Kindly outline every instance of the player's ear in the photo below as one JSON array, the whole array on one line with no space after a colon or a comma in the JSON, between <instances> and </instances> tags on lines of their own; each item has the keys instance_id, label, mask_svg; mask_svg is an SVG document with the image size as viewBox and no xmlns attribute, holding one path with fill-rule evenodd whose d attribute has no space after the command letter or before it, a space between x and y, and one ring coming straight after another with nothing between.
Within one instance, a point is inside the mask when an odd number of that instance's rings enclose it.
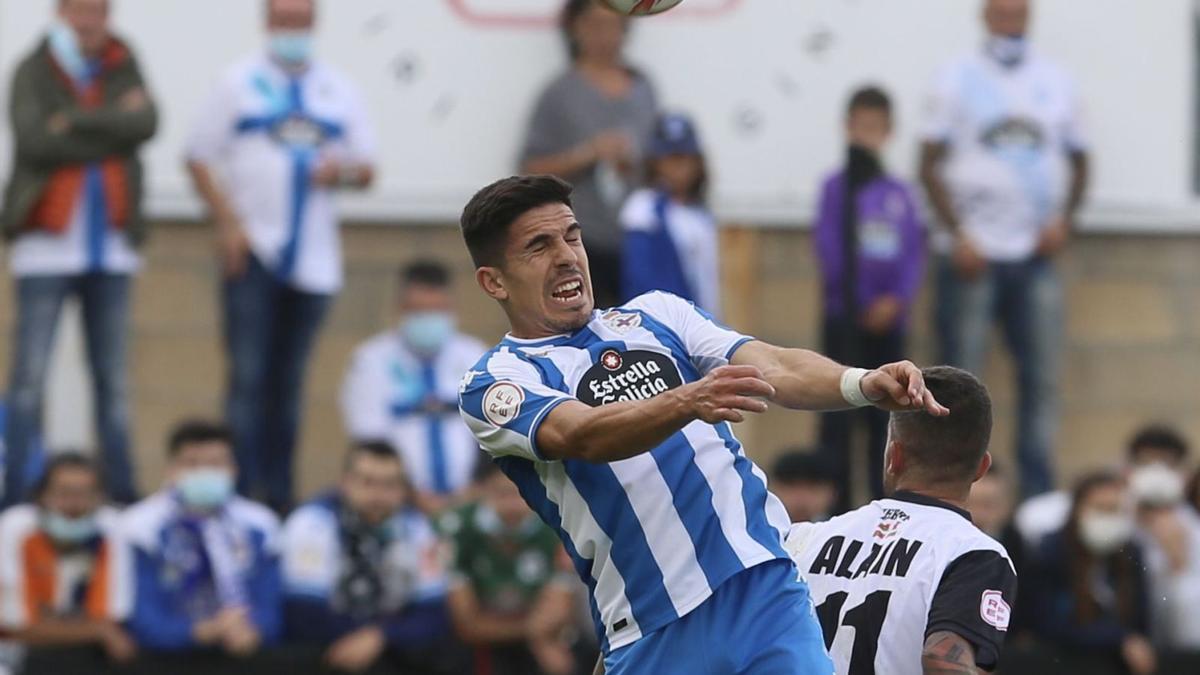
<instances>
[{"instance_id":1,"label":"player's ear","mask_svg":"<svg viewBox=\"0 0 1200 675\"><path fill-rule=\"evenodd\" d=\"M885 472L890 475L894 476L898 476L904 471L906 460L902 443L890 438L885 455Z\"/></svg>"},{"instance_id":2,"label":"player's ear","mask_svg":"<svg viewBox=\"0 0 1200 675\"><path fill-rule=\"evenodd\" d=\"M500 301L504 301L509 298L509 294L504 284L503 276L499 268L485 266L477 268L476 273L476 280L478 284L485 293L494 299Z\"/></svg>"},{"instance_id":3,"label":"player's ear","mask_svg":"<svg viewBox=\"0 0 1200 675\"><path fill-rule=\"evenodd\" d=\"M981 459L974 478L973 482L980 480L987 473L991 466L992 462L992 458L990 452L986 452Z\"/></svg>"}]
</instances>

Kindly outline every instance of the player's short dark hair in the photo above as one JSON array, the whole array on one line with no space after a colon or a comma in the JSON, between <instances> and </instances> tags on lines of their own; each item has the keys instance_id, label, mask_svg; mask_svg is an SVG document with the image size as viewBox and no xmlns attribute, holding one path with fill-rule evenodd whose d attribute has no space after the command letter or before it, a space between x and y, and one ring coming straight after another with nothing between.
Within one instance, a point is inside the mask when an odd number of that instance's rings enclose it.
<instances>
[{"instance_id":1,"label":"player's short dark hair","mask_svg":"<svg viewBox=\"0 0 1200 675\"><path fill-rule=\"evenodd\" d=\"M992 404L987 388L980 380L967 371L947 366L935 366L922 371L927 388L939 402L951 410L948 416L936 417L923 411L893 412L890 421L890 436L902 444L915 469L932 482L954 482L971 480L988 448L992 426Z\"/></svg>"},{"instance_id":2,"label":"player's short dark hair","mask_svg":"<svg viewBox=\"0 0 1200 675\"><path fill-rule=\"evenodd\" d=\"M33 497L39 500L45 495L57 474L66 470L78 470L90 473L100 491L104 490L103 480L97 465L94 460L78 451L65 451L54 454L47 462L33 489Z\"/></svg>"},{"instance_id":3,"label":"player's short dark hair","mask_svg":"<svg viewBox=\"0 0 1200 675\"><path fill-rule=\"evenodd\" d=\"M856 89L850 96L846 110L847 117L860 110L875 110L881 112L890 118L892 113L892 105L890 97L881 87L874 85L868 85Z\"/></svg>"},{"instance_id":4,"label":"player's short dark hair","mask_svg":"<svg viewBox=\"0 0 1200 675\"><path fill-rule=\"evenodd\" d=\"M476 193L465 207L460 220L462 235L476 267L499 266L503 260L503 252L508 231L513 222L525 213L540 206L559 203L572 207L571 194L573 187L565 181L551 175L525 175L505 178L488 185Z\"/></svg>"},{"instance_id":5,"label":"player's short dark hair","mask_svg":"<svg viewBox=\"0 0 1200 675\"><path fill-rule=\"evenodd\" d=\"M572 34L573 25L587 10L593 7L600 7L598 0L566 0L560 15L560 27L571 61L576 60L580 54L579 48ZM627 31L629 26L629 17L622 17Z\"/></svg>"},{"instance_id":6,"label":"player's short dark hair","mask_svg":"<svg viewBox=\"0 0 1200 675\"><path fill-rule=\"evenodd\" d=\"M1129 442L1127 449L1129 459L1135 459L1141 451L1150 448L1167 451L1175 460L1181 462L1186 459L1189 453L1188 443L1181 433L1174 428L1164 424L1154 424L1142 428L1136 432Z\"/></svg>"},{"instance_id":7,"label":"player's short dark hair","mask_svg":"<svg viewBox=\"0 0 1200 675\"><path fill-rule=\"evenodd\" d=\"M168 438L168 458L175 459L185 447L194 444L214 442L220 442L232 447L232 434L229 428L221 423L200 419L190 419L178 423L171 431Z\"/></svg>"},{"instance_id":8,"label":"player's short dark hair","mask_svg":"<svg viewBox=\"0 0 1200 675\"><path fill-rule=\"evenodd\" d=\"M420 259L405 266L400 270L399 277L401 288L413 285L429 286L437 288L448 288L451 284L451 277L448 267L438 260L430 259Z\"/></svg>"},{"instance_id":9,"label":"player's short dark hair","mask_svg":"<svg viewBox=\"0 0 1200 675\"><path fill-rule=\"evenodd\" d=\"M371 439L354 442L347 451L343 463L343 472L349 472L356 460L365 456L387 461L393 461L403 466L402 459L394 446L387 441L378 439Z\"/></svg>"},{"instance_id":10,"label":"player's short dark hair","mask_svg":"<svg viewBox=\"0 0 1200 675\"><path fill-rule=\"evenodd\" d=\"M780 455L772 466L770 481L785 484L810 483L834 483L836 479L835 473L831 464L816 452L808 449L797 448L786 451Z\"/></svg>"}]
</instances>

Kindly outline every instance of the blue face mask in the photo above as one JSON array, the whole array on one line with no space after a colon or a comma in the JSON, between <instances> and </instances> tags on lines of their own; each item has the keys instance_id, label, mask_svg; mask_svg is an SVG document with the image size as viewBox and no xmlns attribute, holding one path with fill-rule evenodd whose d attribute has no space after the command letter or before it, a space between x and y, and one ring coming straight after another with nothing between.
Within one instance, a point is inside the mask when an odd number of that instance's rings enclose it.
<instances>
[{"instance_id":1,"label":"blue face mask","mask_svg":"<svg viewBox=\"0 0 1200 675\"><path fill-rule=\"evenodd\" d=\"M455 321L453 315L448 312L427 311L425 312L414 312L407 315L401 325L401 332L406 343L418 356L429 357L436 355L444 344L452 335L455 328Z\"/></svg>"},{"instance_id":2,"label":"blue face mask","mask_svg":"<svg viewBox=\"0 0 1200 675\"><path fill-rule=\"evenodd\" d=\"M1014 67L1023 61L1028 50L1028 41L1025 36L993 35L988 38L985 49L989 56L1005 67Z\"/></svg>"},{"instance_id":3,"label":"blue face mask","mask_svg":"<svg viewBox=\"0 0 1200 675\"><path fill-rule=\"evenodd\" d=\"M269 50L274 57L289 65L302 65L308 63L311 57L313 41L311 32L306 30L278 30L269 34Z\"/></svg>"},{"instance_id":4,"label":"blue face mask","mask_svg":"<svg viewBox=\"0 0 1200 675\"><path fill-rule=\"evenodd\" d=\"M175 487L183 504L190 508L205 510L215 509L226 503L233 494L234 488L232 475L227 470L208 468L188 470L177 479Z\"/></svg>"},{"instance_id":5,"label":"blue face mask","mask_svg":"<svg viewBox=\"0 0 1200 675\"><path fill-rule=\"evenodd\" d=\"M69 518L58 513L50 511L44 511L41 517L41 529L56 543L62 545L79 545L91 540L99 535L99 527L93 515L87 515L76 518Z\"/></svg>"},{"instance_id":6,"label":"blue face mask","mask_svg":"<svg viewBox=\"0 0 1200 675\"><path fill-rule=\"evenodd\" d=\"M61 21L56 21L51 27L48 34L48 42L50 51L62 69L75 80L82 80L87 77L89 70L88 62L79 45L77 34L70 26Z\"/></svg>"}]
</instances>

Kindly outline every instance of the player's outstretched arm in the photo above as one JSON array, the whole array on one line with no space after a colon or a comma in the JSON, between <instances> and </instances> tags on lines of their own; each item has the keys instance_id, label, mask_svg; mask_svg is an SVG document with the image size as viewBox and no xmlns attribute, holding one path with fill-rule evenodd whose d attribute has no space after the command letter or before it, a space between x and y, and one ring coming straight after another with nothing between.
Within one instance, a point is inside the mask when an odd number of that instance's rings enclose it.
<instances>
[{"instance_id":1,"label":"player's outstretched arm","mask_svg":"<svg viewBox=\"0 0 1200 675\"><path fill-rule=\"evenodd\" d=\"M789 408L805 410L834 410L848 408L848 403L842 392L842 377L848 368L810 350L777 347L760 341L752 341L741 346L732 356L731 363L738 365L751 365L760 369L767 381L775 388L776 394L771 397L774 402ZM926 388L919 368L907 360L883 366L868 372L861 382L861 393L876 406L889 411L924 410L934 415L946 415L949 411L938 403Z\"/></svg>"},{"instance_id":2,"label":"player's outstretched arm","mask_svg":"<svg viewBox=\"0 0 1200 675\"><path fill-rule=\"evenodd\" d=\"M922 661L923 675L976 675L982 672L976 667L974 649L970 642L959 635L949 631L939 631L931 634L926 638L922 652Z\"/></svg>"},{"instance_id":3,"label":"player's outstretched arm","mask_svg":"<svg viewBox=\"0 0 1200 675\"><path fill-rule=\"evenodd\" d=\"M746 366L724 366L713 370L701 380L681 386L646 400L613 403L593 408L577 401L569 401L554 408L538 428L536 441L538 449L546 460L577 459L596 463L618 461L650 451L692 421L698 419L710 423L743 421L745 412L764 412L768 406L762 398L774 397L775 391L757 368Z\"/></svg>"}]
</instances>

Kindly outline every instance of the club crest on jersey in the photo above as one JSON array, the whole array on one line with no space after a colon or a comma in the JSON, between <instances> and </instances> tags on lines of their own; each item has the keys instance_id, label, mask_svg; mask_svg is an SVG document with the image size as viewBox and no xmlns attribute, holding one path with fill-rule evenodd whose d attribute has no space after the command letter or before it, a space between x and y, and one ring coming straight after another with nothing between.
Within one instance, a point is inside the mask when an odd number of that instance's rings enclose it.
<instances>
[{"instance_id":1,"label":"club crest on jersey","mask_svg":"<svg viewBox=\"0 0 1200 675\"><path fill-rule=\"evenodd\" d=\"M981 595L980 613L982 620L1002 632L1006 632L1010 623L1011 611L1010 605L1004 600L1001 592L997 590L985 590Z\"/></svg>"},{"instance_id":2,"label":"club crest on jersey","mask_svg":"<svg viewBox=\"0 0 1200 675\"><path fill-rule=\"evenodd\" d=\"M609 328L615 332L622 335L627 333L631 330L640 326L642 321L641 315L637 313L628 313L617 310L610 310L601 317L601 321Z\"/></svg>"},{"instance_id":3,"label":"club crest on jersey","mask_svg":"<svg viewBox=\"0 0 1200 675\"><path fill-rule=\"evenodd\" d=\"M620 353L615 350L608 350L601 355L600 362L606 370L613 371L619 370L623 363Z\"/></svg>"},{"instance_id":4,"label":"club crest on jersey","mask_svg":"<svg viewBox=\"0 0 1200 675\"><path fill-rule=\"evenodd\" d=\"M521 405L525 398L525 392L521 387L511 382L494 382L486 391L483 398L482 407L483 413L489 422L498 427L502 427L516 418L519 414Z\"/></svg>"},{"instance_id":5,"label":"club crest on jersey","mask_svg":"<svg viewBox=\"0 0 1200 675\"><path fill-rule=\"evenodd\" d=\"M613 348L602 353L598 361L584 373L576 389L576 398L593 407L615 402L633 400L645 400L669 390L682 385L682 377L673 362L664 354L647 350L632 350L621 353Z\"/></svg>"}]
</instances>

